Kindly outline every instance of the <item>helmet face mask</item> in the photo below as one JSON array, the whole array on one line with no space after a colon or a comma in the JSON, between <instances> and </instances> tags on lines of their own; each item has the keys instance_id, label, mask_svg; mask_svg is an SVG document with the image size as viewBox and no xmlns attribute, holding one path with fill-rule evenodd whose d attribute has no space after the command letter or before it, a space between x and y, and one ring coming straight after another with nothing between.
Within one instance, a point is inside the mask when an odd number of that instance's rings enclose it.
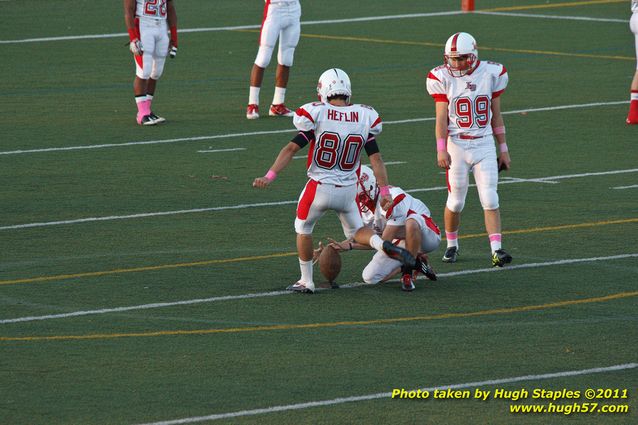
<instances>
[{"instance_id":1,"label":"helmet face mask","mask_svg":"<svg viewBox=\"0 0 638 425\"><path fill-rule=\"evenodd\" d=\"M363 165L362 164L357 184L358 186L358 192L356 198L358 204L361 212L374 212L375 210L379 195L379 191L373 171L370 167Z\"/></svg>"},{"instance_id":2,"label":"helmet face mask","mask_svg":"<svg viewBox=\"0 0 638 425\"><path fill-rule=\"evenodd\" d=\"M325 71L319 78L317 86L317 92L320 102L327 103L329 98L338 95L346 96L348 104L351 94L351 84L348 75L343 70L336 68L332 68Z\"/></svg>"},{"instance_id":3,"label":"helmet face mask","mask_svg":"<svg viewBox=\"0 0 638 425\"><path fill-rule=\"evenodd\" d=\"M454 77L461 77L470 73L474 70L478 63L478 54L476 40L468 33L461 32L453 35L447 40L445 47L444 60L444 64L450 74Z\"/></svg>"}]
</instances>

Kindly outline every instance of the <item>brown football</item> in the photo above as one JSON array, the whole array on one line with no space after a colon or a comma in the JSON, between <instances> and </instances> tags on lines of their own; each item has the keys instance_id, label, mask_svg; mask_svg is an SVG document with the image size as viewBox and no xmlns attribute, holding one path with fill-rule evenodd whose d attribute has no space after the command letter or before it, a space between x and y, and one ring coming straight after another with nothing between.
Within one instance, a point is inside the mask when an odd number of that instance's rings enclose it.
<instances>
[{"instance_id":1,"label":"brown football","mask_svg":"<svg viewBox=\"0 0 638 425\"><path fill-rule=\"evenodd\" d=\"M333 283L340 272L342 264L341 259L339 252L330 246L326 246L322 251L319 258L319 267L322 274L327 280L329 283Z\"/></svg>"}]
</instances>

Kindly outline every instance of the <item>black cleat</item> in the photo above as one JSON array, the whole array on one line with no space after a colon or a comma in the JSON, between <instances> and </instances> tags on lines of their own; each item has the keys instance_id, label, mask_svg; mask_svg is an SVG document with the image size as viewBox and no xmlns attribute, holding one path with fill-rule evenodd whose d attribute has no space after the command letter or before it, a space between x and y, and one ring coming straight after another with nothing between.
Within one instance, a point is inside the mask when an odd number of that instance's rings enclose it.
<instances>
[{"instance_id":1,"label":"black cleat","mask_svg":"<svg viewBox=\"0 0 638 425\"><path fill-rule=\"evenodd\" d=\"M420 273L424 274L429 280L436 281L437 277L434 271L428 262L428 258L426 254L421 254L417 256L417 268L416 270Z\"/></svg>"},{"instance_id":2,"label":"black cleat","mask_svg":"<svg viewBox=\"0 0 638 425\"><path fill-rule=\"evenodd\" d=\"M442 256L442 261L448 263L454 263L457 261L458 253L458 247L454 246L450 247L448 247L445 252L443 258Z\"/></svg>"},{"instance_id":3,"label":"black cleat","mask_svg":"<svg viewBox=\"0 0 638 425\"><path fill-rule=\"evenodd\" d=\"M306 293L313 294L315 290L315 286L313 282L309 283L304 283L299 281L289 286L285 290L301 293Z\"/></svg>"},{"instance_id":4,"label":"black cleat","mask_svg":"<svg viewBox=\"0 0 638 425\"><path fill-rule=\"evenodd\" d=\"M510 264L512 260L512 256L505 251L501 249L495 251L492 255L492 266L495 267L502 267L506 264Z\"/></svg>"},{"instance_id":5,"label":"black cleat","mask_svg":"<svg viewBox=\"0 0 638 425\"><path fill-rule=\"evenodd\" d=\"M152 119L151 115L147 115L143 117L142 118L139 122L140 125L147 126L155 125L157 124L153 118Z\"/></svg>"},{"instance_id":6,"label":"black cleat","mask_svg":"<svg viewBox=\"0 0 638 425\"><path fill-rule=\"evenodd\" d=\"M155 113L151 112L149 116L153 120L155 124L158 124L166 121L167 120L163 117L157 116Z\"/></svg>"},{"instance_id":7,"label":"black cleat","mask_svg":"<svg viewBox=\"0 0 638 425\"><path fill-rule=\"evenodd\" d=\"M388 256L401 262L402 265L409 270L415 270L417 267L416 260L409 251L393 244L389 241L383 241L383 250Z\"/></svg>"}]
</instances>

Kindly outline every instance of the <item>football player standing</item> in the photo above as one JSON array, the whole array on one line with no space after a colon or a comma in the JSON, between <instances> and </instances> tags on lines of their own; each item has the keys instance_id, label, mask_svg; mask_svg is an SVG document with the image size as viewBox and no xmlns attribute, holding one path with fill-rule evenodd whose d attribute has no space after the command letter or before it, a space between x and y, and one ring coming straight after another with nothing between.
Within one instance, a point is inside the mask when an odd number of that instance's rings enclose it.
<instances>
[{"instance_id":1,"label":"football player standing","mask_svg":"<svg viewBox=\"0 0 638 425\"><path fill-rule=\"evenodd\" d=\"M626 120L627 124L638 124L638 0L632 0L631 3L632 16L630 20L630 28L634 35L635 39L635 45L637 62L636 69L631 85L630 106L630 110Z\"/></svg>"},{"instance_id":2,"label":"football player standing","mask_svg":"<svg viewBox=\"0 0 638 425\"><path fill-rule=\"evenodd\" d=\"M294 52L300 37L300 28L301 8L299 0L265 0L264 17L261 27L258 52L251 71L250 80L249 99L246 114L247 119L259 119L259 96L265 69L269 65L275 45L279 38L279 45L277 59L278 63L275 78L275 90L272 103L269 110L269 116L293 116L293 112L285 106L285 95L289 78L290 68L293 64Z\"/></svg>"},{"instance_id":3,"label":"football player standing","mask_svg":"<svg viewBox=\"0 0 638 425\"><path fill-rule=\"evenodd\" d=\"M313 277L313 244L312 233L315 225L327 210L333 210L338 214L346 238L371 246L399 260L407 269L412 270L416 267L416 260L408 251L382 239L370 228L363 225L355 197L357 193L357 171L360 166L360 152L366 150L379 187L382 206L389 207L392 201L388 184L386 169L375 138L382 130L382 121L377 112L370 106L350 103L351 85L348 75L341 69L333 68L324 72L319 79L317 87L320 102L306 103L295 112L293 122L299 132L281 151L265 176L254 179L253 187L264 188L271 184L302 147L309 145L307 168L308 180L299 198L294 226L297 234L297 247L301 276L299 280L286 289L298 292L313 293L315 289Z\"/></svg>"},{"instance_id":4,"label":"football player standing","mask_svg":"<svg viewBox=\"0 0 638 425\"><path fill-rule=\"evenodd\" d=\"M447 243L443 262L456 263L459 249L458 236L461 212L464 206L469 184L469 171L473 172L484 214L485 225L490 242L492 266L500 267L512 261L512 256L501 248L501 222L497 189L499 170L510 168L510 157L506 143L505 128L501 112L500 97L508 84L508 75L505 67L498 63L479 60L476 41L469 33L460 32L451 36L445 44L444 64L431 70L426 79L427 92L435 99L436 117L435 130L438 166L447 171L448 196L444 213L444 221ZM494 138L498 147L498 156L495 149Z\"/></svg>"},{"instance_id":5,"label":"football player standing","mask_svg":"<svg viewBox=\"0 0 638 425\"><path fill-rule=\"evenodd\" d=\"M167 56L174 58L177 53L177 18L173 0L124 0L124 18L130 40L129 47L134 56L136 71L136 75L133 86L137 110L136 122L141 125L154 125L165 121L165 118L158 116L152 112L151 106L157 83L162 74Z\"/></svg>"}]
</instances>

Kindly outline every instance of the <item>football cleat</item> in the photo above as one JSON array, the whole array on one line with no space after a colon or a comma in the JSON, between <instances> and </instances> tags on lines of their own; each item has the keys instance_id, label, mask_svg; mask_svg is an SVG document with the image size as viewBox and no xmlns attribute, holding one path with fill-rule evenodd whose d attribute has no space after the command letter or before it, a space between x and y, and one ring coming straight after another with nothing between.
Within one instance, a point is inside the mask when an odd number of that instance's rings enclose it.
<instances>
[{"instance_id":1,"label":"football cleat","mask_svg":"<svg viewBox=\"0 0 638 425\"><path fill-rule=\"evenodd\" d=\"M458 253L458 247L454 246L450 247L448 247L445 252L443 258L442 256L442 261L448 263L454 263L457 261Z\"/></svg>"},{"instance_id":2,"label":"football cleat","mask_svg":"<svg viewBox=\"0 0 638 425\"><path fill-rule=\"evenodd\" d=\"M299 281L294 284L287 287L286 290L296 292L303 293L307 293L311 294L314 293L315 287L315 286L313 282L308 283L304 283Z\"/></svg>"},{"instance_id":3,"label":"football cleat","mask_svg":"<svg viewBox=\"0 0 638 425\"><path fill-rule=\"evenodd\" d=\"M401 282L401 289L404 291L409 292L414 290L415 286L413 281L412 276L410 273L406 273L402 275Z\"/></svg>"},{"instance_id":4,"label":"football cleat","mask_svg":"<svg viewBox=\"0 0 638 425\"><path fill-rule=\"evenodd\" d=\"M145 126L149 126L157 124L156 123L151 117L150 115L146 115L142 117L137 119L138 124Z\"/></svg>"},{"instance_id":5,"label":"football cleat","mask_svg":"<svg viewBox=\"0 0 638 425\"><path fill-rule=\"evenodd\" d=\"M417 257L417 269L416 267L417 272L425 275L429 280L436 281L437 277L433 269L429 264L427 255L423 254L419 254Z\"/></svg>"},{"instance_id":6,"label":"football cleat","mask_svg":"<svg viewBox=\"0 0 638 425\"><path fill-rule=\"evenodd\" d=\"M401 263L406 269L410 271L416 269L417 264L416 260L409 251L393 244L389 241L383 241L383 250L388 256L401 262Z\"/></svg>"},{"instance_id":7,"label":"football cleat","mask_svg":"<svg viewBox=\"0 0 638 425\"><path fill-rule=\"evenodd\" d=\"M254 104L250 104L247 106L246 117L248 119L258 119L259 117L259 109L258 105Z\"/></svg>"},{"instance_id":8,"label":"football cleat","mask_svg":"<svg viewBox=\"0 0 638 425\"><path fill-rule=\"evenodd\" d=\"M291 117L294 115L293 111L289 109L282 103L283 104L272 105L270 106L269 113L270 116L282 116Z\"/></svg>"},{"instance_id":9,"label":"football cleat","mask_svg":"<svg viewBox=\"0 0 638 425\"><path fill-rule=\"evenodd\" d=\"M151 112L149 116L155 123L156 124L158 124L166 121L167 120L163 117L158 116L152 112Z\"/></svg>"},{"instance_id":10,"label":"football cleat","mask_svg":"<svg viewBox=\"0 0 638 425\"><path fill-rule=\"evenodd\" d=\"M492 266L495 267L502 267L506 264L510 264L512 260L512 256L505 251L501 249L495 251L492 255Z\"/></svg>"}]
</instances>

